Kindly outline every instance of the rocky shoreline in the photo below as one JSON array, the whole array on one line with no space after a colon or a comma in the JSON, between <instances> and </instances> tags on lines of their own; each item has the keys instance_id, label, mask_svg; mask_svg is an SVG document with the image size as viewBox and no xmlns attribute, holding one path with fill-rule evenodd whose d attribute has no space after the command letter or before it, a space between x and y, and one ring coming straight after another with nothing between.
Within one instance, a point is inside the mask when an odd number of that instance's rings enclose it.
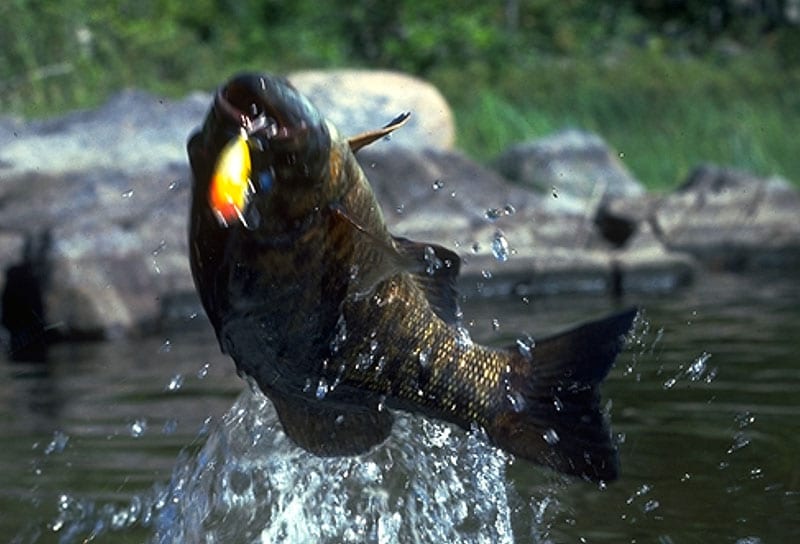
<instances>
[{"instance_id":1,"label":"rocky shoreline","mask_svg":"<svg viewBox=\"0 0 800 544\"><path fill-rule=\"evenodd\" d=\"M293 79L323 111L340 112L343 135L380 126L404 108L415 113L411 123L389 141L377 143L358 154L394 233L455 248L464 259L461 287L464 294L537 296L573 292L608 294L653 292L666 293L690 284L698 270L746 271L783 266L797 267L800 257L800 192L788 182L709 164L698 165L679 188L667 195L648 194L599 136L572 129L510 148L487 167L452 149L455 129L447 103L432 86L401 74L362 72L298 73ZM32 344L36 333L63 339L104 339L152 332L174 319L188 319L198 310L187 259L186 232L190 179L184 144L190 132L201 122L210 104L211 95L198 93L179 101L169 101L138 91L125 91L99 108L39 122L0 117L0 289L3 293L3 324L9 330L32 330L18 342Z\"/></svg>"}]
</instances>

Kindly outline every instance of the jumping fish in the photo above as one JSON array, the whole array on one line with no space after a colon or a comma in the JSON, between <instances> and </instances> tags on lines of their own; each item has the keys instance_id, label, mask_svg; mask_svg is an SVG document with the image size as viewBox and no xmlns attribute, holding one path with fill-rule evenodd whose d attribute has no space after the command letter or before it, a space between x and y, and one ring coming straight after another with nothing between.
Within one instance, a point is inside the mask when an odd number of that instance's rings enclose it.
<instances>
[{"instance_id":1,"label":"jumping fish","mask_svg":"<svg viewBox=\"0 0 800 544\"><path fill-rule=\"evenodd\" d=\"M390 435L394 409L415 412L464 427L481 426L492 443L511 454L585 479L609 481L619 477L618 451L600 406L599 387L621 349L636 312L632 309L545 339L498 348L475 344L462 325L456 286L461 259L452 250L391 235L371 187L354 152L405 124L409 114L402 114L381 129L346 139L285 78L243 73L219 88L203 126L189 139L188 150L194 179L190 219L190 260L195 285L223 352L232 357L240 374L250 377L273 402L285 433L298 445L320 456L355 455L381 443Z\"/></svg>"}]
</instances>

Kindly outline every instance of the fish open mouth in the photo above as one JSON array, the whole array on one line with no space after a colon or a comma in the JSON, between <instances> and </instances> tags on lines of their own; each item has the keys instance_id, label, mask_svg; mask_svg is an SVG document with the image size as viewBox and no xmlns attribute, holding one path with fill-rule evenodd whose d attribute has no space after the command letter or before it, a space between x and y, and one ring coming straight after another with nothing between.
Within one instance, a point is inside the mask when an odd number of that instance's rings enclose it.
<instances>
[{"instance_id":1,"label":"fish open mouth","mask_svg":"<svg viewBox=\"0 0 800 544\"><path fill-rule=\"evenodd\" d=\"M225 145L218 151L209 189L209 204L223 227L240 224L248 228L246 209L256 193L273 191L278 184L285 191L294 186L302 191L320 179L328 160L330 137L326 124L316 108L284 78L251 74L244 74L234 78L217 91L213 107Z\"/></svg>"},{"instance_id":2,"label":"fish open mouth","mask_svg":"<svg viewBox=\"0 0 800 544\"><path fill-rule=\"evenodd\" d=\"M293 105L279 88L265 77L249 76L240 76L219 89L215 97L215 105L227 126L235 126L245 131L248 136L259 140L286 139L295 139L308 130L307 122L298 113L293 111Z\"/></svg>"}]
</instances>

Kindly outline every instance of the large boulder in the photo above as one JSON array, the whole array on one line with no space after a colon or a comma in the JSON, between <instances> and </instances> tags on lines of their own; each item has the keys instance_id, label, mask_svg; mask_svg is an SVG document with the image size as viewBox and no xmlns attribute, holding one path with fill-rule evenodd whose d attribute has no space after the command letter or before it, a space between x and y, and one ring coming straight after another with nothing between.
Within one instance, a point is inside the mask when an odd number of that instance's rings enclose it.
<instances>
[{"instance_id":1,"label":"large boulder","mask_svg":"<svg viewBox=\"0 0 800 544\"><path fill-rule=\"evenodd\" d=\"M196 94L179 101L170 101L139 91L124 91L96 110L76 112L59 118L27 122L7 118L0 126L0 270L41 290L45 314L35 316L46 331L67 337L105 337L151 329L159 322L163 297L174 290L190 291L192 284L186 254L186 234L189 182L185 143L189 133L201 122L209 106L210 96ZM3 320L26 321L28 309L9 301L3 309ZM24 248L47 238L46 251L31 255ZM20 279L18 271L30 271L27 278Z\"/></svg>"},{"instance_id":2,"label":"large boulder","mask_svg":"<svg viewBox=\"0 0 800 544\"><path fill-rule=\"evenodd\" d=\"M26 122L19 119L3 119L0 123L0 175L4 181L28 173L60 175L64 173L93 172L103 169L130 174L158 170L167 165L174 166L186 164L185 145L189 132L200 124L210 104L211 94L195 93L180 101L166 100L141 90L126 90L113 96L102 106L93 110L79 111L55 118ZM62 196L75 197L79 195L66 193Z\"/></svg>"},{"instance_id":3,"label":"large boulder","mask_svg":"<svg viewBox=\"0 0 800 544\"><path fill-rule=\"evenodd\" d=\"M439 91L429 83L409 75L390 71L358 70L294 71L287 78L318 107L337 127L344 137L379 128L403 112L412 112L412 116L404 129L391 135L392 141L402 146L419 149L451 149L455 140L455 130L453 117L450 107Z\"/></svg>"},{"instance_id":4,"label":"large boulder","mask_svg":"<svg viewBox=\"0 0 800 544\"><path fill-rule=\"evenodd\" d=\"M549 136L512 145L493 160L493 167L507 179L552 197L555 205L574 212L593 214L601 201L610 197L626 197L642 195L646 192L640 182L635 179L616 153L597 135L577 129L567 129Z\"/></svg>"}]
</instances>

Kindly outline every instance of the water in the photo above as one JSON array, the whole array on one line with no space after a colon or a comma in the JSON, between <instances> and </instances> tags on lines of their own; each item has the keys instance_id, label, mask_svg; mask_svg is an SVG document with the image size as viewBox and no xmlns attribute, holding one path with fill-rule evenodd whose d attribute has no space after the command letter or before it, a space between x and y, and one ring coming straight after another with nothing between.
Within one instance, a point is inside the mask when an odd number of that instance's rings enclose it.
<instances>
[{"instance_id":1,"label":"water","mask_svg":"<svg viewBox=\"0 0 800 544\"><path fill-rule=\"evenodd\" d=\"M391 440L383 447L357 458L321 460L293 448L280 431L270 405L235 375L232 364L219 354L209 328L189 323L159 337L139 341L55 346L48 366L1 364L0 534L12 542L277 542L281 541L378 542L728 542L742 544L796 541L800 535L800 367L795 356L800 319L800 282L788 276L751 278L717 275L676 296L622 301L642 304L646 314L604 388L621 445L622 479L606 486L575 482L520 461L512 462L483 442L479 432L468 433L416 417L401 416ZM466 301L465 317L473 338L509 346L531 332L530 342L569 323L608 312L619 306L603 298L560 298Z\"/></svg>"}]
</instances>

